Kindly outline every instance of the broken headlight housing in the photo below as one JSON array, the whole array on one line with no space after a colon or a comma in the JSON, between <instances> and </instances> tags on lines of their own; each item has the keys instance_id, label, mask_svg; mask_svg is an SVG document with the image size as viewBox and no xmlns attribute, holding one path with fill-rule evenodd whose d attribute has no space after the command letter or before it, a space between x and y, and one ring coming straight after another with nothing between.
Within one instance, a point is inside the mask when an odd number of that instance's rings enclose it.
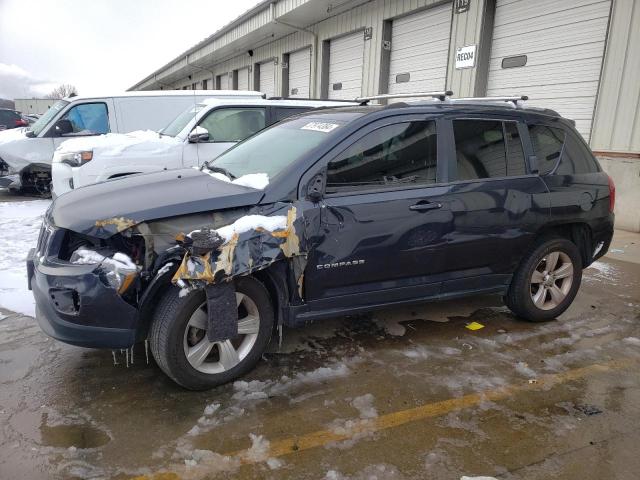
<instances>
[{"instance_id":1,"label":"broken headlight housing","mask_svg":"<svg viewBox=\"0 0 640 480\"><path fill-rule=\"evenodd\" d=\"M141 268L133 262L129 256L121 252L101 251L85 248L79 248L72 253L70 260L72 264L99 265L102 272L101 280L107 285L118 291L121 295L128 290L136 278Z\"/></svg>"},{"instance_id":2,"label":"broken headlight housing","mask_svg":"<svg viewBox=\"0 0 640 480\"><path fill-rule=\"evenodd\" d=\"M52 161L55 163L61 163L66 164L72 167L79 167L83 165L92 160L93 156L93 151L89 151L67 152L55 152Z\"/></svg>"}]
</instances>

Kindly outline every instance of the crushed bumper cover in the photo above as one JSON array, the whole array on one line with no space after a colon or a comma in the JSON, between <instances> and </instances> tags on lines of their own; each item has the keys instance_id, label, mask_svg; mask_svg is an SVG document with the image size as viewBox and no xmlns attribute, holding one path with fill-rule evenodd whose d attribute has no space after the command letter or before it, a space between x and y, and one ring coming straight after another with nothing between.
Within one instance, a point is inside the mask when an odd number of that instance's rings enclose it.
<instances>
[{"instance_id":1,"label":"crushed bumper cover","mask_svg":"<svg viewBox=\"0 0 640 480\"><path fill-rule=\"evenodd\" d=\"M43 331L50 336L60 341L77 346L93 348L129 348L135 343L138 320L138 310L124 301L114 289L104 284L94 266L89 265L49 264L45 265L33 258L33 249L27 259L27 270L29 274L29 285L33 292L36 303L36 318Z\"/></svg>"}]
</instances>

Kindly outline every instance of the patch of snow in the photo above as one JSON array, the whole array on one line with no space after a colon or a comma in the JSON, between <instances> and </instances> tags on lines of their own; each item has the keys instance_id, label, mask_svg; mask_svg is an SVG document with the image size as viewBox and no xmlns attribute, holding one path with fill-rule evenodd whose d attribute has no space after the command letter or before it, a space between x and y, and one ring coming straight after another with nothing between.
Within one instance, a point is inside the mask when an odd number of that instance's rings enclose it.
<instances>
[{"instance_id":1,"label":"patch of snow","mask_svg":"<svg viewBox=\"0 0 640 480\"><path fill-rule=\"evenodd\" d=\"M417 346L417 347L404 350L401 353L405 356L412 359L426 359L432 354L423 346Z\"/></svg>"},{"instance_id":2,"label":"patch of snow","mask_svg":"<svg viewBox=\"0 0 640 480\"><path fill-rule=\"evenodd\" d=\"M284 462L279 459L275 458L268 458L266 462L268 466L271 470L273 470L281 468L284 464Z\"/></svg>"},{"instance_id":3,"label":"patch of snow","mask_svg":"<svg viewBox=\"0 0 640 480\"><path fill-rule=\"evenodd\" d=\"M21 128L9 129L0 131L0 145L6 143L16 140L20 140L21 139L26 138L26 132L29 128L23 127Z\"/></svg>"},{"instance_id":4,"label":"patch of snow","mask_svg":"<svg viewBox=\"0 0 640 480\"><path fill-rule=\"evenodd\" d=\"M378 417L377 409L373 406L374 396L370 393L364 395L356 397L351 401L351 405L358 410L360 414L360 418L365 419L375 418Z\"/></svg>"},{"instance_id":5,"label":"patch of snow","mask_svg":"<svg viewBox=\"0 0 640 480\"><path fill-rule=\"evenodd\" d=\"M117 251L112 257L106 257L92 250L80 248L73 253L71 257L71 263L78 264L101 264L113 269L116 273L121 272L125 273L134 272L137 270L137 266L128 255Z\"/></svg>"},{"instance_id":6,"label":"patch of snow","mask_svg":"<svg viewBox=\"0 0 640 480\"><path fill-rule=\"evenodd\" d=\"M173 265L173 262L169 262L159 269L156 275L158 277L162 276L163 275L170 270Z\"/></svg>"},{"instance_id":7,"label":"patch of snow","mask_svg":"<svg viewBox=\"0 0 640 480\"><path fill-rule=\"evenodd\" d=\"M29 316L35 316L35 303L32 292L28 291L27 284L26 259L29 249L36 246L43 215L51 203L49 200L33 200L35 201L7 202L0 203L0 256L0 307Z\"/></svg>"},{"instance_id":8,"label":"patch of snow","mask_svg":"<svg viewBox=\"0 0 640 480\"><path fill-rule=\"evenodd\" d=\"M167 136L162 136L158 133L150 130L141 130L124 134L114 133L109 133L104 135L90 136L70 139L65 141L56 149L55 154L59 154L74 153L84 151L93 151L94 157L98 156L113 157L121 156L126 151L135 148L136 152L142 152L145 154L158 154L166 151L172 148L182 147L182 142L178 138Z\"/></svg>"},{"instance_id":9,"label":"patch of snow","mask_svg":"<svg viewBox=\"0 0 640 480\"><path fill-rule=\"evenodd\" d=\"M627 344L640 347L640 339L636 337L627 337L622 340L622 341Z\"/></svg>"},{"instance_id":10,"label":"patch of snow","mask_svg":"<svg viewBox=\"0 0 640 480\"><path fill-rule=\"evenodd\" d=\"M475 477L467 476L463 476L459 479L462 480L498 480L498 479L494 477L484 476L473 476Z\"/></svg>"},{"instance_id":11,"label":"patch of snow","mask_svg":"<svg viewBox=\"0 0 640 480\"><path fill-rule=\"evenodd\" d=\"M442 351L445 355L458 355L462 353L462 352L460 349L451 347L444 347L443 346Z\"/></svg>"},{"instance_id":12,"label":"patch of snow","mask_svg":"<svg viewBox=\"0 0 640 480\"><path fill-rule=\"evenodd\" d=\"M263 190L269 183L269 178L267 173L256 173L243 175L233 180L224 174L220 172L204 171L209 175L214 178L225 182L256 189L259 190ZM193 167L198 169L200 167Z\"/></svg>"},{"instance_id":13,"label":"patch of snow","mask_svg":"<svg viewBox=\"0 0 640 480\"><path fill-rule=\"evenodd\" d=\"M341 472L334 470L327 471L323 480L403 480L405 477L395 466L387 464L375 464L373 465L369 465L362 470L350 476L342 474Z\"/></svg>"},{"instance_id":14,"label":"patch of snow","mask_svg":"<svg viewBox=\"0 0 640 480\"><path fill-rule=\"evenodd\" d=\"M269 457L270 446L270 442L262 435L256 435L251 432L250 436L252 444L250 448L244 453L244 457L249 461L256 463L266 461Z\"/></svg>"},{"instance_id":15,"label":"patch of snow","mask_svg":"<svg viewBox=\"0 0 640 480\"><path fill-rule=\"evenodd\" d=\"M515 365L515 370L520 374L529 378L533 378L537 377L537 375L535 371L530 368L526 362L517 362Z\"/></svg>"},{"instance_id":16,"label":"patch of snow","mask_svg":"<svg viewBox=\"0 0 640 480\"><path fill-rule=\"evenodd\" d=\"M590 276L601 279L613 282L618 279L619 273L618 269L614 266L601 261L594 262L587 268L585 273Z\"/></svg>"},{"instance_id":17,"label":"patch of snow","mask_svg":"<svg viewBox=\"0 0 640 480\"><path fill-rule=\"evenodd\" d=\"M217 229L218 234L225 239L225 243L227 243L232 239L234 235L244 233L251 230L262 229L269 231L273 231L285 229L287 225L287 216L282 216L247 215L240 218L231 224Z\"/></svg>"}]
</instances>

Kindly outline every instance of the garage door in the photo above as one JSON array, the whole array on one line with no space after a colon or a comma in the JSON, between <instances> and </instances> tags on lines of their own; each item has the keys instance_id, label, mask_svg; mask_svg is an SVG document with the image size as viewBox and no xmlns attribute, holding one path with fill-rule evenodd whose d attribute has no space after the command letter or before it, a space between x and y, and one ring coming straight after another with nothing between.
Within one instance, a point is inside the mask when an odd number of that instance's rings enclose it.
<instances>
[{"instance_id":1,"label":"garage door","mask_svg":"<svg viewBox=\"0 0 640 480\"><path fill-rule=\"evenodd\" d=\"M362 31L335 39L330 40L328 95L328 99L353 99L362 95L363 60L364 52L364 33Z\"/></svg>"},{"instance_id":2,"label":"garage door","mask_svg":"<svg viewBox=\"0 0 640 480\"><path fill-rule=\"evenodd\" d=\"M249 90L249 69L247 68L242 68L237 71L237 89L240 90Z\"/></svg>"},{"instance_id":3,"label":"garage door","mask_svg":"<svg viewBox=\"0 0 640 480\"><path fill-rule=\"evenodd\" d=\"M225 90L230 89L229 82L229 76L227 73L220 75L218 77L218 82L217 89L221 90Z\"/></svg>"},{"instance_id":4,"label":"garage door","mask_svg":"<svg viewBox=\"0 0 640 480\"><path fill-rule=\"evenodd\" d=\"M610 1L565 0L561 2L554 0L532 2L528 0L497 0L488 84L488 95L524 94L532 97L528 104L555 109L563 115L576 121L576 127L588 142L590 131L604 49L610 5Z\"/></svg>"},{"instance_id":5,"label":"garage door","mask_svg":"<svg viewBox=\"0 0 640 480\"><path fill-rule=\"evenodd\" d=\"M260 64L259 77L259 90L263 93L268 97L275 96L275 66L273 60Z\"/></svg>"},{"instance_id":6,"label":"garage door","mask_svg":"<svg viewBox=\"0 0 640 480\"><path fill-rule=\"evenodd\" d=\"M289 54L289 98L310 98L310 92L311 58L311 52L309 48L308 48Z\"/></svg>"},{"instance_id":7,"label":"garage door","mask_svg":"<svg viewBox=\"0 0 640 480\"><path fill-rule=\"evenodd\" d=\"M451 3L394 20L392 24L389 86L388 93L405 93L438 91L445 90L450 32L452 8Z\"/></svg>"}]
</instances>

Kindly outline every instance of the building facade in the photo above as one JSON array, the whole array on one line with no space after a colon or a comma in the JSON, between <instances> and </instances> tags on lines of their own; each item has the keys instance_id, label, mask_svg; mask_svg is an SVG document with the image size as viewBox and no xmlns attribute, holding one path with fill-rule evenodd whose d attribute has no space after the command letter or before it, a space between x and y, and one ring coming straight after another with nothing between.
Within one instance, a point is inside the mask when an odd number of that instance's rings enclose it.
<instances>
[{"instance_id":1,"label":"building facade","mask_svg":"<svg viewBox=\"0 0 640 480\"><path fill-rule=\"evenodd\" d=\"M43 114L58 100L54 99L30 98L32 99L15 99L15 109L20 112L24 114Z\"/></svg>"},{"instance_id":2,"label":"building facade","mask_svg":"<svg viewBox=\"0 0 640 480\"><path fill-rule=\"evenodd\" d=\"M617 225L640 232L640 0L359 0L266 0L135 85L130 90L183 89L254 89L271 96L348 99L381 93L405 93L452 90L455 97L529 95L529 104L551 108L576 121L576 126L616 182L618 192Z\"/></svg>"}]
</instances>

